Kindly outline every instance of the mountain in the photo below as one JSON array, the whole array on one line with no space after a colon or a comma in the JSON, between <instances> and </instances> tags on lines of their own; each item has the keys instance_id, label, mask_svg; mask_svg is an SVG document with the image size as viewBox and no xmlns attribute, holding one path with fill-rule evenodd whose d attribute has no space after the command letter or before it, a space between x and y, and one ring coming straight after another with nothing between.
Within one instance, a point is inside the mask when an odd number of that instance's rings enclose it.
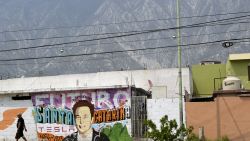
<instances>
[{"instance_id":1,"label":"mountain","mask_svg":"<svg viewBox=\"0 0 250 141\"><path fill-rule=\"evenodd\" d=\"M23 1L19 0L0 0L0 50L17 48L32 47L54 44L88 40L113 36L121 35L129 31L138 31L176 27L176 0L94 0L76 0L72 1L64 0L27 0ZM0 77L4 79L16 77L44 76L51 75L83 73L103 71L145 69L155 69L177 67L178 57L177 58L176 38L172 37L177 35L175 30L164 31L110 39L74 43L33 49L4 52L0 52L0 60L22 58L28 58L76 54L94 54L92 55L85 55L77 57L55 58L19 61L0 61ZM248 15L250 13L237 13L243 11L248 11L248 5L250 5L250 1L244 0L180 0L181 22L182 26L222 19ZM212 25L199 27L185 28L181 29L181 44L183 45L237 38L245 38L249 37L249 30L248 17L246 16L239 20L233 20L221 22L222 25ZM216 60L225 62L229 53L237 53L250 52L247 42L236 43L231 47L226 49L221 46L221 42L210 44L204 44L192 46L182 46L182 65L185 66L199 63L204 60ZM92 53L101 52L108 52L133 49L141 49L159 47L164 47L168 47L160 49L131 52L110 53L99 55ZM58 37L60 36L78 36L80 37L73 37L18 41L12 40L30 39ZM21 31L17 31L23 29L39 29L41 30ZM99 35L103 33L116 33L117 31L121 34L111 34ZM219 14L221 13L235 13L237 14ZM218 16L207 16L216 14ZM17 32L5 32L7 31L15 31ZM80 36L78 35L89 35L87 36Z\"/></svg>"}]
</instances>

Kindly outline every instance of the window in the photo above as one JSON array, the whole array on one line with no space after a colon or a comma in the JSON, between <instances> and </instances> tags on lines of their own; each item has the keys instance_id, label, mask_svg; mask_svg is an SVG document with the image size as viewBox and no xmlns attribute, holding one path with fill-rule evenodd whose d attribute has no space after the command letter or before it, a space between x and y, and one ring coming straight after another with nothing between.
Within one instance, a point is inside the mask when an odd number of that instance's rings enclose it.
<instances>
[{"instance_id":1,"label":"window","mask_svg":"<svg viewBox=\"0 0 250 141\"><path fill-rule=\"evenodd\" d=\"M16 96L12 96L12 100L30 100L31 98L32 97L28 94L17 94Z\"/></svg>"}]
</instances>

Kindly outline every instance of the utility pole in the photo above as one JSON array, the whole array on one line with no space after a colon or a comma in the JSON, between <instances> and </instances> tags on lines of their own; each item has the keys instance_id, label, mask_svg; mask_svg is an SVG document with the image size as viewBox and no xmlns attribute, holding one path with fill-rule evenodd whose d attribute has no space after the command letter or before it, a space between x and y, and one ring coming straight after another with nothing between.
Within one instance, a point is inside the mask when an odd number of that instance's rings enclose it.
<instances>
[{"instance_id":1,"label":"utility pole","mask_svg":"<svg viewBox=\"0 0 250 141\"><path fill-rule=\"evenodd\" d=\"M182 60L181 53L182 55L181 50L181 43L180 26L180 0L176 0L176 9L177 21L176 25L177 23L177 38L178 54L178 66L179 70L178 74L179 86L179 108L180 122L180 126L184 125L183 124L183 106L182 89L182 63L181 58Z\"/></svg>"}]
</instances>

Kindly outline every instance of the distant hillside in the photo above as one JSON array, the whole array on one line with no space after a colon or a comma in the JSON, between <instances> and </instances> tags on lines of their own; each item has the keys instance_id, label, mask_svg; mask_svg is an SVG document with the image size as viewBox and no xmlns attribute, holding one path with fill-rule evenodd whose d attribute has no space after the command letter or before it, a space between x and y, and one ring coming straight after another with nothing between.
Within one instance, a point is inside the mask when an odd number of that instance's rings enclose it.
<instances>
[{"instance_id":1,"label":"distant hillside","mask_svg":"<svg viewBox=\"0 0 250 141\"><path fill-rule=\"evenodd\" d=\"M63 36L73 36L85 34L94 34L116 32L138 31L152 29L168 28L176 26L176 0L97 0L93 1L91 0L76 0L72 1L64 0L21 0L0 0L0 31L41 28L48 27L66 27L84 25L102 25L70 28L39 30L16 32L10 32L0 33L0 41L13 40L32 38L45 38ZM4 79L11 77L22 77L79 73L96 72L100 71L145 69L153 69L177 67L177 47L170 48L133 52L115 53L111 54L48 59L8 62L0 62L0 76ZM36 57L88 53L145 48L168 46L176 46L176 39L171 37L176 36L176 30L168 30L168 31L111 39L105 40L71 44L41 48L0 53L0 60L5 59ZM236 24L190 28L181 29L182 39L182 44L193 44L212 41L236 38L245 38L249 37L249 25L248 21L249 17L246 17L241 20L228 21ZM181 4L181 17L187 17L201 15L212 15L220 13L233 13L241 11L249 11L250 0L180 0ZM216 60L225 62L229 53L233 53L250 52L249 43L235 43L234 46L228 49L223 48L220 43L209 44L193 46L186 46L182 47L183 66L196 64L203 60ZM20 48L34 46L90 39L102 37L106 37L107 35L97 36L85 36L74 38L46 39L31 41L13 42L0 42L0 49ZM181 18L181 25L185 25L245 15L250 15L250 12L227 15L208 16L188 18ZM169 19L170 20L159 20L145 21L152 19ZM104 23L120 23L118 24L102 24ZM128 22L130 21L143 21L145 22ZM237 22L245 22L237 25Z\"/></svg>"}]
</instances>

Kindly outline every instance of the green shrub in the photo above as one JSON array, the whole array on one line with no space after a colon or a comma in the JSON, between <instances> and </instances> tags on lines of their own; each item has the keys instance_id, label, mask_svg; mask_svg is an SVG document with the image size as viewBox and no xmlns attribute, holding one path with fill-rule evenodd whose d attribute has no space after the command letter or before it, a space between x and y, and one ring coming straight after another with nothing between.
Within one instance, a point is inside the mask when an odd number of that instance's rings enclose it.
<instances>
[{"instance_id":1,"label":"green shrub","mask_svg":"<svg viewBox=\"0 0 250 141\"><path fill-rule=\"evenodd\" d=\"M180 141L184 139L181 139L185 137L188 139L194 138L194 134L192 134L192 132L193 128L191 127L187 128L183 125L182 125L179 127L176 121L177 120L169 120L167 114L160 119L160 123L161 123L160 129L157 129L156 125L155 124L152 120L146 120L145 123L148 129L145 136L154 140L155 141Z\"/></svg>"},{"instance_id":2,"label":"green shrub","mask_svg":"<svg viewBox=\"0 0 250 141\"><path fill-rule=\"evenodd\" d=\"M222 138L215 140L218 141L230 141L228 137L227 136L223 136Z\"/></svg>"},{"instance_id":3,"label":"green shrub","mask_svg":"<svg viewBox=\"0 0 250 141\"><path fill-rule=\"evenodd\" d=\"M183 137L185 140L186 141L200 141L198 137L198 136L193 133L193 127L188 127L187 129L184 125L178 126L176 120L169 120L167 114L160 119L160 125L161 123L160 129L157 129L156 125L155 124L152 120L147 120L146 119L145 124L147 127L147 131L145 135L146 138L150 138L155 141L183 141ZM225 136L221 138L214 141L229 141L229 137ZM206 139L203 141L212 141Z\"/></svg>"}]
</instances>

